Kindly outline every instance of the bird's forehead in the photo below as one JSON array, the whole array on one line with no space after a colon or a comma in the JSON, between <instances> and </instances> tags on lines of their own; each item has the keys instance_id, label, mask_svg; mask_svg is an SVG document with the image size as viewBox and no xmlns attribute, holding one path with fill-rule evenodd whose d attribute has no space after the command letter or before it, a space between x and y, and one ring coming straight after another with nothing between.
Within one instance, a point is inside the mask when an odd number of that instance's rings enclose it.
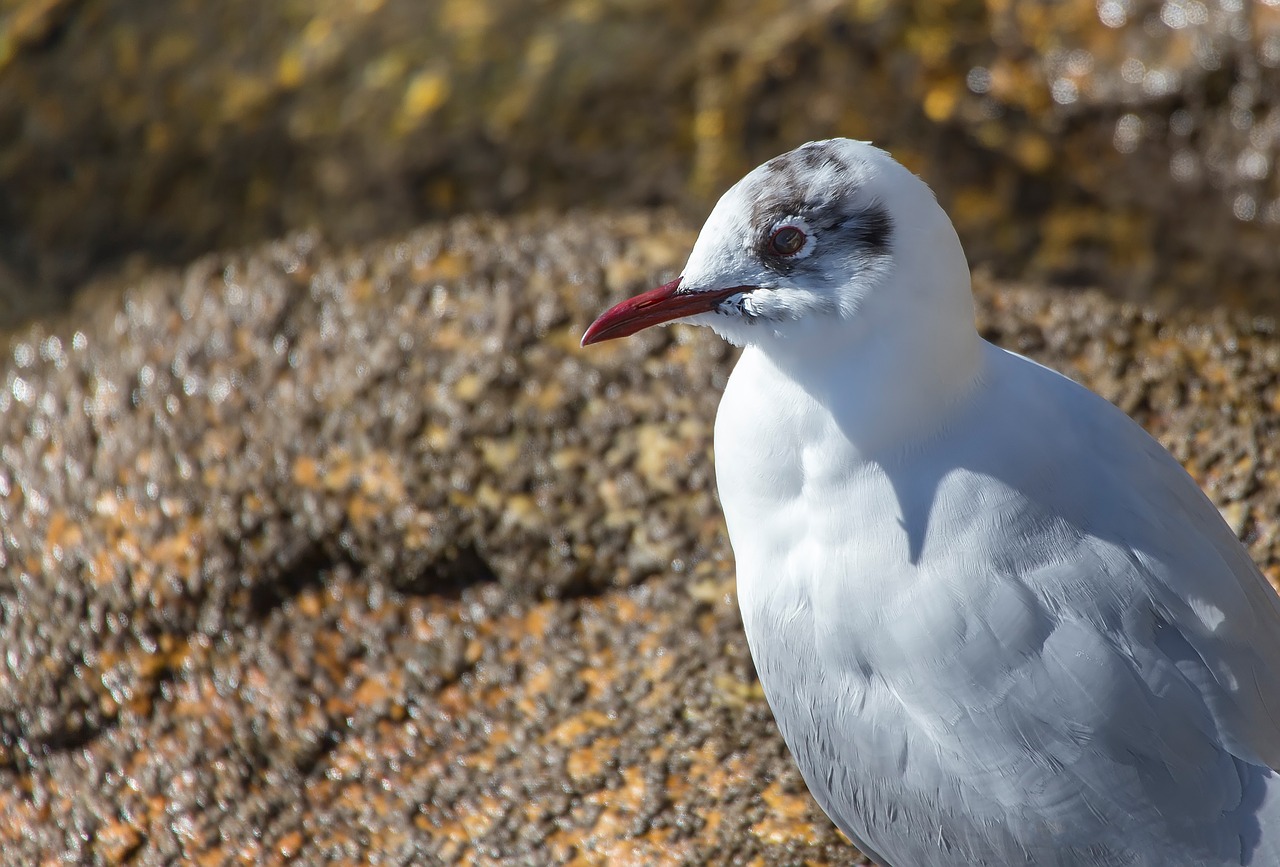
<instances>
[{"instance_id":1,"label":"bird's forehead","mask_svg":"<svg viewBox=\"0 0 1280 867\"><path fill-rule=\"evenodd\" d=\"M750 223L757 228L767 227L781 217L826 209L848 204L867 180L867 166L837 142L814 142L772 159L744 178L750 206Z\"/></svg>"}]
</instances>

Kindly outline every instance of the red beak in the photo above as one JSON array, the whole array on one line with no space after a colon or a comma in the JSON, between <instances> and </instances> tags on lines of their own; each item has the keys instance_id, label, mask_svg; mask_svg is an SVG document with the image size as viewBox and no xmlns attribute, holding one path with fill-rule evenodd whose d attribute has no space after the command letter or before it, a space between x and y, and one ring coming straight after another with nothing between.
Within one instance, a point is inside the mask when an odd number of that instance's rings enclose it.
<instances>
[{"instance_id":1,"label":"red beak","mask_svg":"<svg viewBox=\"0 0 1280 867\"><path fill-rule=\"evenodd\" d=\"M679 293L678 288L681 281L677 279L617 304L599 316L586 331L581 341L582 346L628 336L649 327L699 313L712 311L725 298L747 291L753 287L738 287L709 291Z\"/></svg>"}]
</instances>

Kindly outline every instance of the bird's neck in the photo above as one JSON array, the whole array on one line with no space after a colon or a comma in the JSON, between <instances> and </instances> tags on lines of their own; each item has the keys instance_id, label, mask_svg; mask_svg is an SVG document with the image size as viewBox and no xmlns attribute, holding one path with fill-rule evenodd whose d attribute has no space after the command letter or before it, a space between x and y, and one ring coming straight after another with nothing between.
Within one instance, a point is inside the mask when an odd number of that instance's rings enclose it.
<instances>
[{"instance_id":1,"label":"bird's neck","mask_svg":"<svg viewBox=\"0 0 1280 867\"><path fill-rule=\"evenodd\" d=\"M856 452L869 460L906 451L922 439L937 435L953 412L966 403L981 383L985 356L982 341L973 326L972 307L953 316L939 316L937 311L921 311L921 315L887 322L872 312L832 324L828 332L809 335L814 339L792 342L775 341L752 347L749 351L762 353L763 361L797 386L830 414Z\"/></svg>"}]
</instances>

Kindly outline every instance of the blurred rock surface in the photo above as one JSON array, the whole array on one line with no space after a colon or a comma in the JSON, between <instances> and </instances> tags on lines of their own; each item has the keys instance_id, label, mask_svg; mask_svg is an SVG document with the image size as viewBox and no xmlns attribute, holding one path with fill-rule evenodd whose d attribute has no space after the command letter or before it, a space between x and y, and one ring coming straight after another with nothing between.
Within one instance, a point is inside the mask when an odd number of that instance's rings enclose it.
<instances>
[{"instance_id":1,"label":"blurred rock surface","mask_svg":"<svg viewBox=\"0 0 1280 867\"><path fill-rule=\"evenodd\" d=\"M0 4L0 320L51 309L88 278L147 262L184 262L197 255L317 225L333 240L369 240L444 215L487 209L510 212L538 206L679 204L695 215L746 169L805 140L837 134L874 139L929 178L955 219L972 258L1002 275L1106 286L1122 297L1240 304L1280 311L1275 275L1280 264L1280 6L1261 0L924 0L627 2L623 0L355 0L291 3L99 0L9 0Z\"/></svg>"},{"instance_id":2,"label":"blurred rock surface","mask_svg":"<svg viewBox=\"0 0 1280 867\"><path fill-rule=\"evenodd\" d=\"M681 263L695 230L667 211L498 220L456 218L383 243L343 250L306 233L235 256L206 256L181 272L152 274L123 293L21 331L6 347L0 375L0 863L270 863L847 864L854 857L810 801L775 731L750 664L733 601L732 566L712 485L711 421L733 353L710 335L680 326L581 351L580 332L603 304L670 276ZM1270 320L1220 312L1160 317L1091 293L1060 295L979 280L981 323L989 337L1075 375L1142 420L1202 482L1275 580L1280 536L1280 345Z\"/></svg>"}]
</instances>

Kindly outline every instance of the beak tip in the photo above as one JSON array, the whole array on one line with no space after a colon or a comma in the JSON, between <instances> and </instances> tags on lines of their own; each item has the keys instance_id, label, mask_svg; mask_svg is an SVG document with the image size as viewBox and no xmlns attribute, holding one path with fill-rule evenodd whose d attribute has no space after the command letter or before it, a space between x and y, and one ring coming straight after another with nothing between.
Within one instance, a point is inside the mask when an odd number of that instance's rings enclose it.
<instances>
[{"instance_id":1,"label":"beak tip","mask_svg":"<svg viewBox=\"0 0 1280 867\"><path fill-rule=\"evenodd\" d=\"M702 298L696 295L677 295L681 277L668 283L617 304L600 315L585 331L579 345L584 348L597 343L629 336L645 328L703 311Z\"/></svg>"}]
</instances>

